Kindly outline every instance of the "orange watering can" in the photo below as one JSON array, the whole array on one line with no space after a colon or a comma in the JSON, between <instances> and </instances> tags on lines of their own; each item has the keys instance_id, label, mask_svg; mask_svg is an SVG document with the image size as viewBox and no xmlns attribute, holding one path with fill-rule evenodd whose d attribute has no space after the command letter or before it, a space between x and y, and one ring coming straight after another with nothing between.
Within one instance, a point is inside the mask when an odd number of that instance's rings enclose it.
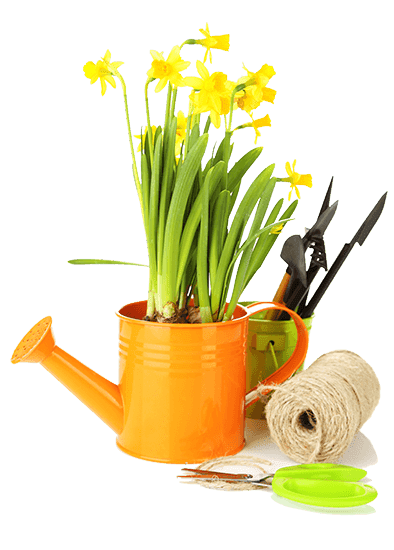
<instances>
[{"instance_id":1,"label":"orange watering can","mask_svg":"<svg viewBox=\"0 0 394 550\"><path fill-rule=\"evenodd\" d=\"M298 336L297 345L291 358L262 384L280 384L295 372L305 360L308 344L308 332L301 318L294 312L279 304L262 302L245 307L238 305L231 321L220 323L192 324L162 324L142 320L146 311L146 301L126 305L117 314L120 320L119 351L120 362L119 385L110 382L55 345L51 317L44 318L31 329L16 348L11 359L12 363L25 362L40 363L117 433L117 445L123 451L138 458L169 463L199 463L212 458L235 454L244 447L245 407L261 397L261 385L250 392L245 403L246 383L246 347L249 316L266 309L278 309L288 312L295 322Z\"/></svg>"}]
</instances>

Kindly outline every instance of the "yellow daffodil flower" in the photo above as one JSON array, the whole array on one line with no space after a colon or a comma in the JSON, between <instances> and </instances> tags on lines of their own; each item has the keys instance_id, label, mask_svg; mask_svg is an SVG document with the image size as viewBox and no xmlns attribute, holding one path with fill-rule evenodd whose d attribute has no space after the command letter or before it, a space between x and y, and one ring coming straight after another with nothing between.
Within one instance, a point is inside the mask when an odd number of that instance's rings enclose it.
<instances>
[{"instance_id":1,"label":"yellow daffodil flower","mask_svg":"<svg viewBox=\"0 0 394 550\"><path fill-rule=\"evenodd\" d=\"M141 144L143 148L145 145L145 141L148 130L148 127L146 127L144 133L142 137L142 144L140 141L138 148L137 147L137 152L141 151ZM154 138L157 127L155 126L153 126L151 127L152 131L152 142L154 142ZM141 135L134 135L134 137L141 140Z\"/></svg>"},{"instance_id":2,"label":"yellow daffodil flower","mask_svg":"<svg viewBox=\"0 0 394 550\"><path fill-rule=\"evenodd\" d=\"M271 126L271 121L269 115L266 115L265 117L255 120L254 121L252 116L252 121L251 125L254 129L256 134L255 143L256 144L257 144L257 140L261 135L259 128L270 126Z\"/></svg>"},{"instance_id":3,"label":"yellow daffodil flower","mask_svg":"<svg viewBox=\"0 0 394 550\"><path fill-rule=\"evenodd\" d=\"M187 117L185 117L183 112L179 110L177 117L176 141L175 146L175 156L180 156L182 142L184 141L186 135L187 121Z\"/></svg>"},{"instance_id":4,"label":"yellow daffodil flower","mask_svg":"<svg viewBox=\"0 0 394 550\"><path fill-rule=\"evenodd\" d=\"M249 114L258 107L262 101L262 93L258 94L257 86L249 86L241 92L235 96L235 101L237 106Z\"/></svg>"},{"instance_id":5,"label":"yellow daffodil flower","mask_svg":"<svg viewBox=\"0 0 394 550\"><path fill-rule=\"evenodd\" d=\"M282 223L280 224L275 226L271 228L270 233L271 234L280 234L283 229L284 225L284 223Z\"/></svg>"},{"instance_id":6,"label":"yellow daffodil flower","mask_svg":"<svg viewBox=\"0 0 394 550\"><path fill-rule=\"evenodd\" d=\"M211 36L209 31L208 22L206 25L206 30L200 28L200 32L206 37L203 39L195 40L195 43L204 46L206 50L203 62L205 63L209 52L210 60L212 64L212 56L211 49L218 49L226 51L230 50L229 49L229 34L217 36Z\"/></svg>"},{"instance_id":7,"label":"yellow daffodil flower","mask_svg":"<svg viewBox=\"0 0 394 550\"><path fill-rule=\"evenodd\" d=\"M231 91L234 87L234 83L229 83L225 74L221 72L216 72L211 75L207 69L201 61L197 61L196 64L198 72L202 78L194 77L184 77L185 84L194 88L198 93L194 91L191 93L190 98L194 106L194 114L210 111L211 120L216 128L220 128L220 115L229 113Z\"/></svg>"},{"instance_id":8,"label":"yellow daffodil flower","mask_svg":"<svg viewBox=\"0 0 394 550\"><path fill-rule=\"evenodd\" d=\"M240 78L237 82L237 84L254 81L254 84L247 86L243 91L236 95L236 100L237 106L244 110L249 114L259 106L263 100L272 103L273 103L276 95L276 91L265 86L269 80L275 73L274 69L268 65L264 65L257 73L251 73L244 65L244 69L247 71L248 75Z\"/></svg>"},{"instance_id":9,"label":"yellow daffodil flower","mask_svg":"<svg viewBox=\"0 0 394 550\"><path fill-rule=\"evenodd\" d=\"M285 164L286 171L289 176L288 178L281 178L281 181L290 182L291 186L289 196L288 198L290 202L290 198L294 188L298 199L300 199L300 195L299 191L297 187L299 185L304 185L310 188L312 187L312 176L309 174L301 175L295 172L296 159L295 159L291 168L289 161Z\"/></svg>"},{"instance_id":10,"label":"yellow daffodil flower","mask_svg":"<svg viewBox=\"0 0 394 550\"><path fill-rule=\"evenodd\" d=\"M276 74L272 66L266 64L261 67L261 69L255 73L251 72L243 64L243 68L246 70L248 80L253 79L258 88L264 88L271 78Z\"/></svg>"},{"instance_id":11,"label":"yellow daffodil flower","mask_svg":"<svg viewBox=\"0 0 394 550\"><path fill-rule=\"evenodd\" d=\"M183 78L180 74L180 72L186 69L190 64L190 62L184 61L180 56L180 50L179 46L175 46L171 51L166 61L162 54L154 50L150 52L153 58L151 68L147 73L148 77L158 79L160 80L155 89L156 92L159 92L165 87L168 82L177 87L186 85L183 82Z\"/></svg>"},{"instance_id":12,"label":"yellow daffodil flower","mask_svg":"<svg viewBox=\"0 0 394 550\"><path fill-rule=\"evenodd\" d=\"M122 62L110 62L111 54L108 49L105 56L95 64L91 61L90 61L84 65L83 69L86 77L90 79L93 85L100 77L101 87L101 94L104 95L106 91L107 87L107 82L116 89L116 84L115 80L112 75L116 74L118 67L124 63Z\"/></svg>"},{"instance_id":13,"label":"yellow daffodil flower","mask_svg":"<svg viewBox=\"0 0 394 550\"><path fill-rule=\"evenodd\" d=\"M255 120L253 118L251 114L252 122L243 124L234 129L234 131L237 130L250 127L254 128L256 134L255 143L256 145L257 143L257 138L261 136L261 133L259 132L259 128L264 127L271 126L271 121L269 115L266 115L265 117Z\"/></svg>"}]
</instances>

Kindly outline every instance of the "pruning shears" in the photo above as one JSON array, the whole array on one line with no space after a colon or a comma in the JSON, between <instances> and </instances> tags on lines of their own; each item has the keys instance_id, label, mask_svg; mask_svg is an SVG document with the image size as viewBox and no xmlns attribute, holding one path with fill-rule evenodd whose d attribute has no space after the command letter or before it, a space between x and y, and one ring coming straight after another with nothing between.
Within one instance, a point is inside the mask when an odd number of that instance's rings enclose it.
<instances>
[{"instance_id":1,"label":"pruning shears","mask_svg":"<svg viewBox=\"0 0 394 550\"><path fill-rule=\"evenodd\" d=\"M333 205L329 206L333 180L332 178L324 199L317 221L312 228L308 230L302 239L303 248L305 253L308 248L313 248L311 260L306 276L306 285L301 279L297 278L292 279L286 290L283 300L284 304L290 309L294 310L299 306L298 314L301 314L301 308L305 302L309 287L316 276L320 268L327 270L327 263L323 235L335 214L338 204L337 200ZM279 316L279 320L289 319L285 312Z\"/></svg>"},{"instance_id":2,"label":"pruning shears","mask_svg":"<svg viewBox=\"0 0 394 550\"><path fill-rule=\"evenodd\" d=\"M223 472L214 472L209 470L184 468L183 470L192 473L177 478L211 481L224 481L230 483L249 483L263 487L272 486L273 491L279 496L308 505L340 508L364 505L374 500L378 493L374 487L360 482L368 473L364 470L349 466L324 463L317 464L307 464L285 467L278 469L275 474L269 474L254 476L247 474L230 474Z\"/></svg>"}]
</instances>

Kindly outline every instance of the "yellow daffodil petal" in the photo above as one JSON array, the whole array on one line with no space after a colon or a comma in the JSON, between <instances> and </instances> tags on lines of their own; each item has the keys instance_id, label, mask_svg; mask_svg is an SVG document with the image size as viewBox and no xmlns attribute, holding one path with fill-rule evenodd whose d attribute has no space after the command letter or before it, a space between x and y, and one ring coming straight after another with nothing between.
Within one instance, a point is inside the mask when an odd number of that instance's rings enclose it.
<instances>
[{"instance_id":1,"label":"yellow daffodil petal","mask_svg":"<svg viewBox=\"0 0 394 550\"><path fill-rule=\"evenodd\" d=\"M198 90L202 88L204 83L204 82L201 78L195 77L184 77L184 82L186 86L189 86L193 88Z\"/></svg>"},{"instance_id":2,"label":"yellow daffodil petal","mask_svg":"<svg viewBox=\"0 0 394 550\"><path fill-rule=\"evenodd\" d=\"M304 185L308 187L312 187L312 178L311 174L307 174L301 175L295 171L296 160L294 160L293 164L291 169L289 161L285 166L287 172L289 176L288 178L282 178L282 181L286 181L290 182L291 188L289 196L289 201L290 199L292 190L295 189L297 197L300 198L300 194L297 185Z\"/></svg>"},{"instance_id":3,"label":"yellow daffodil petal","mask_svg":"<svg viewBox=\"0 0 394 550\"><path fill-rule=\"evenodd\" d=\"M203 62L205 63L207 59L209 53L210 62L212 63L212 54L211 49L220 49L228 52L229 46L229 34L223 35L211 36L207 25L206 30L200 28L200 32L201 32L205 38L195 41L195 43L199 44L206 48Z\"/></svg>"},{"instance_id":4,"label":"yellow daffodil petal","mask_svg":"<svg viewBox=\"0 0 394 550\"><path fill-rule=\"evenodd\" d=\"M102 78L100 79L101 85L101 91L102 97L105 93L107 88L106 82L104 78Z\"/></svg>"},{"instance_id":5,"label":"yellow daffodil petal","mask_svg":"<svg viewBox=\"0 0 394 550\"><path fill-rule=\"evenodd\" d=\"M117 61L119 62L113 62L110 64L111 68L115 69L115 70L119 68L123 63L124 65L124 62Z\"/></svg>"},{"instance_id":6,"label":"yellow daffodil petal","mask_svg":"<svg viewBox=\"0 0 394 550\"><path fill-rule=\"evenodd\" d=\"M96 72L97 71L96 66L93 62L90 61L86 63L83 68L85 76L90 79L93 78Z\"/></svg>"},{"instance_id":7,"label":"yellow daffodil petal","mask_svg":"<svg viewBox=\"0 0 394 550\"><path fill-rule=\"evenodd\" d=\"M90 79L90 84L94 84L97 81L99 77L99 73L96 64L91 61L87 61L83 67L83 72L86 77Z\"/></svg>"},{"instance_id":8,"label":"yellow daffodil petal","mask_svg":"<svg viewBox=\"0 0 394 550\"><path fill-rule=\"evenodd\" d=\"M163 77L159 82L156 87L155 90L156 93L160 92L166 85L169 79L168 77Z\"/></svg>"},{"instance_id":9,"label":"yellow daffodil petal","mask_svg":"<svg viewBox=\"0 0 394 550\"><path fill-rule=\"evenodd\" d=\"M198 60L196 63L197 70L200 75L202 78L203 79L208 79L210 75L209 76L209 72L202 62Z\"/></svg>"},{"instance_id":10,"label":"yellow daffodil petal","mask_svg":"<svg viewBox=\"0 0 394 550\"><path fill-rule=\"evenodd\" d=\"M253 121L252 125L254 128L258 128L267 126L271 126L271 121L269 115L267 115L264 117Z\"/></svg>"},{"instance_id":11,"label":"yellow daffodil petal","mask_svg":"<svg viewBox=\"0 0 394 550\"><path fill-rule=\"evenodd\" d=\"M211 110L210 114L211 120L216 129L220 128L220 116L217 111Z\"/></svg>"},{"instance_id":12,"label":"yellow daffodil petal","mask_svg":"<svg viewBox=\"0 0 394 550\"><path fill-rule=\"evenodd\" d=\"M271 228L270 233L271 234L280 234L284 226L283 222L282 224L277 225Z\"/></svg>"},{"instance_id":13,"label":"yellow daffodil petal","mask_svg":"<svg viewBox=\"0 0 394 550\"><path fill-rule=\"evenodd\" d=\"M263 101L274 103L274 100L276 95L276 91L272 89L265 87L262 90L263 97Z\"/></svg>"},{"instance_id":14,"label":"yellow daffodil petal","mask_svg":"<svg viewBox=\"0 0 394 550\"><path fill-rule=\"evenodd\" d=\"M154 60L161 61L159 60L164 61L164 59L163 54L158 52L154 50L150 50L150 53Z\"/></svg>"},{"instance_id":15,"label":"yellow daffodil petal","mask_svg":"<svg viewBox=\"0 0 394 550\"><path fill-rule=\"evenodd\" d=\"M229 34L225 34L227 35L221 35L213 37L216 39L216 43L214 47L216 49L220 49L226 51L230 50L229 49Z\"/></svg>"},{"instance_id":16,"label":"yellow daffodil petal","mask_svg":"<svg viewBox=\"0 0 394 550\"><path fill-rule=\"evenodd\" d=\"M98 60L96 64L90 61L84 65L84 70L85 76L90 79L92 85L99 79L101 84L101 94L104 95L106 91L107 87L107 82L114 88L116 88L116 84L115 80L112 75L113 71L116 71L117 67L123 64L123 62L114 62L112 65L110 62L111 54L109 50L107 50L104 56L101 60Z\"/></svg>"},{"instance_id":17,"label":"yellow daffodil petal","mask_svg":"<svg viewBox=\"0 0 394 550\"><path fill-rule=\"evenodd\" d=\"M257 138L261 136L261 134L258 129L259 128L267 126L271 126L271 122L268 114L265 117L255 120L254 121L252 117L253 123L252 121L251 125L254 129L256 133L255 144L257 144Z\"/></svg>"},{"instance_id":18,"label":"yellow daffodil petal","mask_svg":"<svg viewBox=\"0 0 394 550\"><path fill-rule=\"evenodd\" d=\"M259 75L259 73L270 79L271 78L276 74L274 69L273 67L266 64L264 64L258 72Z\"/></svg>"},{"instance_id":19,"label":"yellow daffodil petal","mask_svg":"<svg viewBox=\"0 0 394 550\"><path fill-rule=\"evenodd\" d=\"M170 82L175 86L178 87L185 86L184 80L182 76L178 73L175 73L169 77Z\"/></svg>"},{"instance_id":20,"label":"yellow daffodil petal","mask_svg":"<svg viewBox=\"0 0 394 550\"><path fill-rule=\"evenodd\" d=\"M312 178L311 174L307 174L305 175L301 175L299 181L298 179L297 185L304 185L310 188L312 187Z\"/></svg>"},{"instance_id":21,"label":"yellow daffodil petal","mask_svg":"<svg viewBox=\"0 0 394 550\"><path fill-rule=\"evenodd\" d=\"M167 59L167 63L172 64L176 63L177 62L179 57L180 57L180 47L178 46L174 46L169 55Z\"/></svg>"},{"instance_id":22,"label":"yellow daffodil petal","mask_svg":"<svg viewBox=\"0 0 394 550\"><path fill-rule=\"evenodd\" d=\"M116 88L116 83L114 77L110 75L107 75L103 77L113 88Z\"/></svg>"},{"instance_id":23,"label":"yellow daffodil petal","mask_svg":"<svg viewBox=\"0 0 394 550\"><path fill-rule=\"evenodd\" d=\"M191 64L182 60L179 54L180 50L179 46L174 46L166 62L161 54L153 49L151 52L153 59L151 67L146 74L151 78L156 78L160 80L156 87L156 92L160 92L169 80L174 86L184 86L183 78L180 74L180 71L184 70Z\"/></svg>"},{"instance_id":24,"label":"yellow daffodil petal","mask_svg":"<svg viewBox=\"0 0 394 550\"><path fill-rule=\"evenodd\" d=\"M198 29L198 33L199 31L204 37L210 36L210 32L208 23L205 23L205 29Z\"/></svg>"},{"instance_id":25,"label":"yellow daffodil petal","mask_svg":"<svg viewBox=\"0 0 394 550\"><path fill-rule=\"evenodd\" d=\"M182 111L180 110L177 115L177 128L182 128L186 129L187 125L187 119Z\"/></svg>"},{"instance_id":26,"label":"yellow daffodil petal","mask_svg":"<svg viewBox=\"0 0 394 550\"><path fill-rule=\"evenodd\" d=\"M217 111L219 114L221 110L221 104L220 97L217 95L213 95L212 93L211 101L213 108L213 110Z\"/></svg>"},{"instance_id":27,"label":"yellow daffodil petal","mask_svg":"<svg viewBox=\"0 0 394 550\"><path fill-rule=\"evenodd\" d=\"M108 49L105 54L103 59L105 63L109 64L110 63L111 55L110 51Z\"/></svg>"}]
</instances>

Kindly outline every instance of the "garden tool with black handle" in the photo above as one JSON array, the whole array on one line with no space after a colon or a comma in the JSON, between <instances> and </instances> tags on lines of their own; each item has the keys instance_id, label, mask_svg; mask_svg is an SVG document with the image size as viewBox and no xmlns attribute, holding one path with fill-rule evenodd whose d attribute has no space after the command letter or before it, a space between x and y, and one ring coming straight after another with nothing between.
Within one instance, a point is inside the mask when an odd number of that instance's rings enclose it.
<instances>
[{"instance_id":1,"label":"garden tool with black handle","mask_svg":"<svg viewBox=\"0 0 394 550\"><path fill-rule=\"evenodd\" d=\"M323 236L336 211L338 204L337 200L333 205L325 209L318 219L316 223L306 234L303 239L304 251L311 245L314 249L311 264L307 274L307 283L305 284L300 280L295 279L289 285L284 297L284 302L289 309L295 310L298 305L307 292L310 285L320 268L326 266L326 261ZM278 320L288 320L289 316L285 313L278 315Z\"/></svg>"},{"instance_id":2,"label":"garden tool with black handle","mask_svg":"<svg viewBox=\"0 0 394 550\"><path fill-rule=\"evenodd\" d=\"M320 301L323 295L346 259L357 242L358 242L361 247L379 218L384 207L387 194L387 191L381 198L363 223L350 243L345 245L315 293L303 311L303 318L306 318L312 315L317 305Z\"/></svg>"},{"instance_id":3,"label":"garden tool with black handle","mask_svg":"<svg viewBox=\"0 0 394 550\"><path fill-rule=\"evenodd\" d=\"M332 178L324 199L318 218L314 226L308 230L302 239L305 252L311 244L316 242L315 239L323 236L324 232L331 220L334 214L335 214L336 206L329 207L330 198L333 180ZM285 294L287 290L286 299L290 294L290 289L287 291L290 279L291 270L288 268L285 275L282 280L276 293L273 301L277 303L286 303L285 298ZM267 312L271 315L264 318L268 319L276 319L280 316L278 312Z\"/></svg>"},{"instance_id":4,"label":"garden tool with black handle","mask_svg":"<svg viewBox=\"0 0 394 550\"><path fill-rule=\"evenodd\" d=\"M294 309L307 294L310 286L318 271L322 266L327 272L327 259L325 246L323 236L326 230L335 214L338 204L338 200L329 206L334 176L332 176L318 216L315 224L307 231L302 239L305 253L309 247L313 249L311 261L307 274L307 282L306 286L300 281L295 278L291 281L291 284L286 284L286 275L289 283L288 269L273 299L274 302L285 303L290 309ZM282 320L286 320L290 317L285 313L281 314L277 313L275 317L273 315L271 318ZM282 292L278 295L279 289Z\"/></svg>"}]
</instances>

